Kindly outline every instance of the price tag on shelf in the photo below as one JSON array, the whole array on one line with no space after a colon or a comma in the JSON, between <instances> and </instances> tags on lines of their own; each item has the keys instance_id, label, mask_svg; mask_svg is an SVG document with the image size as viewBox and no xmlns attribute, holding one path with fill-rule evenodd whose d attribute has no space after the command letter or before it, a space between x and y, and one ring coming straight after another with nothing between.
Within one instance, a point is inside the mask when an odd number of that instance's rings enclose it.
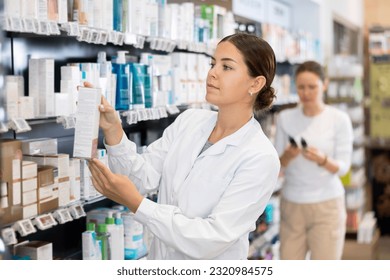
<instances>
[{"instance_id":1,"label":"price tag on shelf","mask_svg":"<svg viewBox=\"0 0 390 280\"><path fill-rule=\"evenodd\" d=\"M149 42L150 49L154 50L158 50L157 45L158 47L158 38L153 38L149 37L147 40L147 42Z\"/></svg>"},{"instance_id":2,"label":"price tag on shelf","mask_svg":"<svg viewBox=\"0 0 390 280\"><path fill-rule=\"evenodd\" d=\"M56 210L53 214L54 218L61 224L63 224L67 222L69 222L73 220L70 213L69 213L68 209L67 209L63 208L65 209L60 209Z\"/></svg>"},{"instance_id":3,"label":"price tag on shelf","mask_svg":"<svg viewBox=\"0 0 390 280\"><path fill-rule=\"evenodd\" d=\"M151 111L152 115L152 119L157 120L155 119L160 119L160 113L159 108L152 108Z\"/></svg>"},{"instance_id":4,"label":"price tag on shelf","mask_svg":"<svg viewBox=\"0 0 390 280\"><path fill-rule=\"evenodd\" d=\"M167 51L165 50L167 50L169 45L169 41L166 39L161 39L159 44L157 46L157 50Z\"/></svg>"},{"instance_id":5,"label":"price tag on shelf","mask_svg":"<svg viewBox=\"0 0 390 280\"><path fill-rule=\"evenodd\" d=\"M100 40L100 35L101 33L99 31L95 30L91 30L91 43L95 44L99 44Z\"/></svg>"},{"instance_id":6,"label":"price tag on shelf","mask_svg":"<svg viewBox=\"0 0 390 280\"><path fill-rule=\"evenodd\" d=\"M21 32L23 31L23 24L21 18L11 18L10 21L10 28L12 31Z\"/></svg>"},{"instance_id":7,"label":"price tag on shelf","mask_svg":"<svg viewBox=\"0 0 390 280\"><path fill-rule=\"evenodd\" d=\"M45 21L40 21L39 24L39 29L37 31L38 34L48 35L50 34L50 30L49 23Z\"/></svg>"},{"instance_id":8,"label":"price tag on shelf","mask_svg":"<svg viewBox=\"0 0 390 280\"><path fill-rule=\"evenodd\" d=\"M108 34L108 42L112 43L116 43L117 37L117 32L113 31L109 31Z\"/></svg>"},{"instance_id":9,"label":"price tag on shelf","mask_svg":"<svg viewBox=\"0 0 390 280\"><path fill-rule=\"evenodd\" d=\"M25 119L17 118L12 118L9 123L8 126L10 128L14 130L15 130L16 133L20 133L28 131L32 130L31 129L31 128Z\"/></svg>"},{"instance_id":10,"label":"price tag on shelf","mask_svg":"<svg viewBox=\"0 0 390 280\"><path fill-rule=\"evenodd\" d=\"M15 230L11 227L7 228L5 228L1 231L1 235L3 240L6 245L12 245L17 243L17 240Z\"/></svg>"},{"instance_id":11,"label":"price tag on shelf","mask_svg":"<svg viewBox=\"0 0 390 280\"><path fill-rule=\"evenodd\" d=\"M145 110L146 114L146 118L147 120L151 120L155 119L153 117L153 113L151 108L147 108Z\"/></svg>"},{"instance_id":12,"label":"price tag on shelf","mask_svg":"<svg viewBox=\"0 0 390 280\"><path fill-rule=\"evenodd\" d=\"M163 107L159 107L159 118L164 118L168 117L168 113L166 108Z\"/></svg>"},{"instance_id":13,"label":"price tag on shelf","mask_svg":"<svg viewBox=\"0 0 390 280\"><path fill-rule=\"evenodd\" d=\"M128 111L124 113L123 112L123 116L127 117L126 118L126 123L130 125L133 124L137 123L138 121L138 115L136 111Z\"/></svg>"},{"instance_id":14,"label":"price tag on shelf","mask_svg":"<svg viewBox=\"0 0 390 280\"><path fill-rule=\"evenodd\" d=\"M124 41L125 37L123 33L119 32L117 32L116 40L115 44L117 45L121 45L120 46L124 44Z\"/></svg>"},{"instance_id":15,"label":"price tag on shelf","mask_svg":"<svg viewBox=\"0 0 390 280\"><path fill-rule=\"evenodd\" d=\"M35 33L38 33L39 31L40 26L39 28L39 26L40 24L38 20L33 20L34 27Z\"/></svg>"},{"instance_id":16,"label":"price tag on shelf","mask_svg":"<svg viewBox=\"0 0 390 280\"><path fill-rule=\"evenodd\" d=\"M136 110L138 121L143 121L147 120L147 118L146 109L138 109Z\"/></svg>"},{"instance_id":17,"label":"price tag on shelf","mask_svg":"<svg viewBox=\"0 0 390 280\"><path fill-rule=\"evenodd\" d=\"M78 204L77 205L73 205L68 208L71 215L74 219L78 219L82 217L86 216L86 214L82 206L83 205Z\"/></svg>"},{"instance_id":18,"label":"price tag on shelf","mask_svg":"<svg viewBox=\"0 0 390 280\"><path fill-rule=\"evenodd\" d=\"M36 26L38 25L33 21L36 21L37 20L26 18L24 19L23 20L23 26L24 32L32 33L36 33L37 31Z\"/></svg>"},{"instance_id":19,"label":"price tag on shelf","mask_svg":"<svg viewBox=\"0 0 390 280\"><path fill-rule=\"evenodd\" d=\"M88 28L81 28L80 31L79 36L77 38L78 41L89 42L90 42L91 34L90 29Z\"/></svg>"},{"instance_id":20,"label":"price tag on shelf","mask_svg":"<svg viewBox=\"0 0 390 280\"><path fill-rule=\"evenodd\" d=\"M31 221L32 220L26 219L25 220L21 220L16 222L12 227L16 232L17 230L22 237L23 237L36 232L36 230Z\"/></svg>"},{"instance_id":21,"label":"price tag on shelf","mask_svg":"<svg viewBox=\"0 0 390 280\"><path fill-rule=\"evenodd\" d=\"M75 128L76 120L75 116L73 115L69 115L71 116L58 116L56 121L57 123L61 123L65 129L68 129Z\"/></svg>"},{"instance_id":22,"label":"price tag on shelf","mask_svg":"<svg viewBox=\"0 0 390 280\"><path fill-rule=\"evenodd\" d=\"M136 44L133 46L137 48L143 49L144 47L145 40L146 40L144 36L138 35L136 37Z\"/></svg>"},{"instance_id":23,"label":"price tag on shelf","mask_svg":"<svg viewBox=\"0 0 390 280\"><path fill-rule=\"evenodd\" d=\"M171 113L171 115L180 113L180 111L176 105L168 105L166 106L166 110L170 115Z\"/></svg>"},{"instance_id":24,"label":"price tag on shelf","mask_svg":"<svg viewBox=\"0 0 390 280\"><path fill-rule=\"evenodd\" d=\"M129 45L133 45L137 43L137 36L135 34L129 33L125 33L124 43Z\"/></svg>"},{"instance_id":25,"label":"price tag on shelf","mask_svg":"<svg viewBox=\"0 0 390 280\"><path fill-rule=\"evenodd\" d=\"M171 43L170 41L167 49L165 50L170 53L173 52L177 45L176 42L171 41Z\"/></svg>"},{"instance_id":26,"label":"price tag on shelf","mask_svg":"<svg viewBox=\"0 0 390 280\"><path fill-rule=\"evenodd\" d=\"M48 22L49 32L50 34L59 35L60 33L59 27L57 23L57 22L50 21Z\"/></svg>"},{"instance_id":27,"label":"price tag on shelf","mask_svg":"<svg viewBox=\"0 0 390 280\"><path fill-rule=\"evenodd\" d=\"M69 26L68 35L71 36L79 36L80 34L80 28L78 23L76 22L69 22Z\"/></svg>"},{"instance_id":28,"label":"price tag on shelf","mask_svg":"<svg viewBox=\"0 0 390 280\"><path fill-rule=\"evenodd\" d=\"M5 123L1 122L0 123L0 133L4 133L8 131L9 130L7 125Z\"/></svg>"},{"instance_id":29,"label":"price tag on shelf","mask_svg":"<svg viewBox=\"0 0 390 280\"><path fill-rule=\"evenodd\" d=\"M108 33L105 31L101 31L99 37L99 44L106 45L108 41Z\"/></svg>"},{"instance_id":30,"label":"price tag on shelf","mask_svg":"<svg viewBox=\"0 0 390 280\"><path fill-rule=\"evenodd\" d=\"M4 16L2 20L2 25L4 29L4 30L9 31L10 31L11 28L10 19L11 18L7 17Z\"/></svg>"},{"instance_id":31,"label":"price tag on shelf","mask_svg":"<svg viewBox=\"0 0 390 280\"><path fill-rule=\"evenodd\" d=\"M45 230L54 226L58 224L55 220L52 214L46 214L38 216L31 222L41 230Z\"/></svg>"}]
</instances>

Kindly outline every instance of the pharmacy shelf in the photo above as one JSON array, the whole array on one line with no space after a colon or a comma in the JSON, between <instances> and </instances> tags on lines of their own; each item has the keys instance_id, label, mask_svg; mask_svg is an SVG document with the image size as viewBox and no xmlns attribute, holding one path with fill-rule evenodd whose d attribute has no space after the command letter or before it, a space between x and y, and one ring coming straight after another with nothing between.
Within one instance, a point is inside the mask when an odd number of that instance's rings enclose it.
<instances>
[{"instance_id":1,"label":"pharmacy shelf","mask_svg":"<svg viewBox=\"0 0 390 280\"><path fill-rule=\"evenodd\" d=\"M275 237L279 235L279 224L271 224L265 232L257 237L251 242L249 247L248 258L252 258L250 257L257 255L255 254L265 246L271 244L271 242Z\"/></svg>"}]
</instances>

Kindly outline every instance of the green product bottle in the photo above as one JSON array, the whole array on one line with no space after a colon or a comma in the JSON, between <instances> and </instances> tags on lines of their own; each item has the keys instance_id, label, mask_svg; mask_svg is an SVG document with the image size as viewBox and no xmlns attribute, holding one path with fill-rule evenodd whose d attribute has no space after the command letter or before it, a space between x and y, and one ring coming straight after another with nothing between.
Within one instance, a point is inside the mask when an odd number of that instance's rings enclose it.
<instances>
[{"instance_id":1,"label":"green product bottle","mask_svg":"<svg viewBox=\"0 0 390 280\"><path fill-rule=\"evenodd\" d=\"M110 240L111 236L110 233L107 232L107 225L105 224L98 224L97 233L97 240L100 240L101 242L101 252L102 260L109 260L111 259L111 255Z\"/></svg>"}]
</instances>

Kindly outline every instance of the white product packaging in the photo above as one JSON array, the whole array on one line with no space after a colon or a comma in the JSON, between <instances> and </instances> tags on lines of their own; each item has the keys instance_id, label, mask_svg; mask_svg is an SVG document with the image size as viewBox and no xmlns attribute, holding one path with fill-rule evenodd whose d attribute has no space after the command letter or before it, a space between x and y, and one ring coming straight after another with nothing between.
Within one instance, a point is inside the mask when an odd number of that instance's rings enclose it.
<instances>
[{"instance_id":1,"label":"white product packaging","mask_svg":"<svg viewBox=\"0 0 390 280\"><path fill-rule=\"evenodd\" d=\"M145 255L147 251L144 241L144 235L143 225L135 220L133 213L128 212L122 214L124 229L124 237L125 259L127 260L138 259Z\"/></svg>"},{"instance_id":2,"label":"white product packaging","mask_svg":"<svg viewBox=\"0 0 390 280\"><path fill-rule=\"evenodd\" d=\"M99 130L99 125L100 111L97 109L101 102L101 89L95 88L89 88L81 87L79 91L78 104L76 115L76 124L75 131L74 144L73 157L84 158L88 159L97 157L98 136Z\"/></svg>"},{"instance_id":3,"label":"white product packaging","mask_svg":"<svg viewBox=\"0 0 390 280\"><path fill-rule=\"evenodd\" d=\"M105 222L107 226L107 230L111 235L110 243L111 253L111 258L109 259L116 260L124 260L124 237L123 224L119 225L118 226L115 222L115 218L113 216L113 212L109 211L107 216Z\"/></svg>"},{"instance_id":4,"label":"white product packaging","mask_svg":"<svg viewBox=\"0 0 390 280\"><path fill-rule=\"evenodd\" d=\"M29 59L29 96L34 98L34 116L54 116L54 61L53 59Z\"/></svg>"}]
</instances>

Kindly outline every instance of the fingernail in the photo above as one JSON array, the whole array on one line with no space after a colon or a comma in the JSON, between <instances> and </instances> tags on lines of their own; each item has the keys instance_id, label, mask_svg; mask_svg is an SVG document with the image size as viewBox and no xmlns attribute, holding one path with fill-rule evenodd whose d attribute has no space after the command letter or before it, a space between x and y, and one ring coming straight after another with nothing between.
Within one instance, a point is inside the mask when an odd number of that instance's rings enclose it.
<instances>
[{"instance_id":1,"label":"fingernail","mask_svg":"<svg viewBox=\"0 0 390 280\"><path fill-rule=\"evenodd\" d=\"M100 105L100 110L102 111L106 110L105 109L103 105Z\"/></svg>"}]
</instances>

